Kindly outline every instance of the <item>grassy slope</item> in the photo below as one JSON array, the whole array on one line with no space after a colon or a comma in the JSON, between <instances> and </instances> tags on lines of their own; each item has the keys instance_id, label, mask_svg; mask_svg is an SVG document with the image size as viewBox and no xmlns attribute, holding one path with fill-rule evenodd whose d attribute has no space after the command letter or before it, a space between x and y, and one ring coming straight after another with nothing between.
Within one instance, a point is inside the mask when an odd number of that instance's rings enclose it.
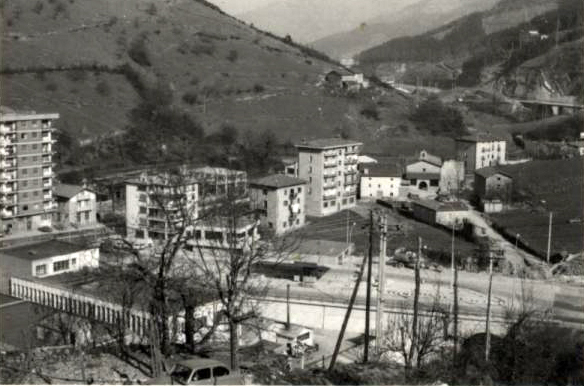
<instances>
[{"instance_id":1,"label":"grassy slope","mask_svg":"<svg viewBox=\"0 0 584 386\"><path fill-rule=\"evenodd\" d=\"M583 160L580 156L574 159L564 160L536 161L523 164L504 166L503 169L513 175L518 188L532 194L531 201L535 208L529 209L517 210L495 216L495 221L505 227L511 234L519 233L522 239L527 241L534 248L544 254L547 248L548 214L545 208L554 212L553 222L552 253L564 250L571 252L580 252L583 247L583 230L582 223L570 224L566 220L578 217L582 218L584 211L582 202ZM538 201L545 200L545 207Z\"/></svg>"},{"instance_id":2,"label":"grassy slope","mask_svg":"<svg viewBox=\"0 0 584 386\"><path fill-rule=\"evenodd\" d=\"M141 69L146 78L170 86L174 95L174 104L201 120L209 133L228 121L240 129L260 130L269 127L281 140L332 135L334 128L349 125L371 129L378 124L361 118L358 113L362 100L324 97L315 86L320 75L336 66L308 56L298 49L255 30L241 22L193 0L157 1L78 0L70 1L39 0L44 9L39 13L32 11L35 3L25 0L9 0L4 2L3 19L5 23L2 52L2 68L21 69L31 66L57 68L93 63L114 67L131 61L127 52L132 42L140 36L146 36L145 42L152 64ZM59 126L85 137L123 130L127 122L127 113L138 101L137 95L120 75L100 74L99 78L105 79L112 89L111 96L105 97L94 92L98 78L91 74L83 81L72 81L59 72L46 73L44 80L30 74L2 75L2 103L17 108L57 111L63 114ZM204 115L202 106L192 106L181 101L185 92L199 92L205 85L215 88L220 94L209 98ZM403 121L404 117L387 108L386 119ZM410 102L397 98L393 104L404 109ZM66 10L54 17L57 4L64 4ZM322 107L322 119L314 119L317 112L317 105ZM231 51L238 52L235 60L227 59ZM252 91L258 84L264 89L258 93Z\"/></svg>"}]
</instances>

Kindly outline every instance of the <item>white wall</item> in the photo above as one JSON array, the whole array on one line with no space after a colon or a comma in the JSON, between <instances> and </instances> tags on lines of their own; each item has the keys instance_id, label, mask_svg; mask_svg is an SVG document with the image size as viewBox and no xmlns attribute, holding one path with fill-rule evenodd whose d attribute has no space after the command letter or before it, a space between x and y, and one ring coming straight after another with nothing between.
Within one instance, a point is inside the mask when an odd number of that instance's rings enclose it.
<instances>
[{"instance_id":1,"label":"white wall","mask_svg":"<svg viewBox=\"0 0 584 386\"><path fill-rule=\"evenodd\" d=\"M99 248L93 248L64 255L62 255L33 261L31 269L32 269L32 276L37 277L45 277L63 273L77 271L84 267L95 268L99 266ZM65 270L61 270L56 273L53 269L53 263L61 261L65 261L69 261L69 268ZM46 267L46 274L42 275L36 275L36 267L44 264ZM71 263L75 258L75 264Z\"/></svg>"},{"instance_id":2,"label":"white wall","mask_svg":"<svg viewBox=\"0 0 584 386\"><path fill-rule=\"evenodd\" d=\"M364 175L361 179L360 183L361 199L373 199L383 197L399 197L399 189L401 182L401 177L371 177ZM382 195L378 195L380 191Z\"/></svg>"}]
</instances>

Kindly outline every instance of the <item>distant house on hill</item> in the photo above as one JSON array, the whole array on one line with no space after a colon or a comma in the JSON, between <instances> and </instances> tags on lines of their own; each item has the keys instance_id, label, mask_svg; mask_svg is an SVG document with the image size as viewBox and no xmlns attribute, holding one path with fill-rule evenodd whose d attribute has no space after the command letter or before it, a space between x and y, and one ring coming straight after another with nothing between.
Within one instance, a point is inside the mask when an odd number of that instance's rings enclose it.
<instances>
[{"instance_id":1,"label":"distant house on hill","mask_svg":"<svg viewBox=\"0 0 584 386\"><path fill-rule=\"evenodd\" d=\"M362 73L354 74L342 76L341 80L343 88L352 91L357 91L361 89L365 89L369 87L369 80L366 79Z\"/></svg>"},{"instance_id":2,"label":"distant house on hill","mask_svg":"<svg viewBox=\"0 0 584 386\"><path fill-rule=\"evenodd\" d=\"M406 166L406 171L404 179L409 180L410 185L422 190L427 190L431 188L437 189L439 185L442 162L442 158L429 154L426 150L422 150L417 161Z\"/></svg>"},{"instance_id":3,"label":"distant house on hill","mask_svg":"<svg viewBox=\"0 0 584 386\"><path fill-rule=\"evenodd\" d=\"M324 78L325 84L331 87L340 88L342 87L342 76L338 71L334 70L332 70L325 74Z\"/></svg>"}]
</instances>

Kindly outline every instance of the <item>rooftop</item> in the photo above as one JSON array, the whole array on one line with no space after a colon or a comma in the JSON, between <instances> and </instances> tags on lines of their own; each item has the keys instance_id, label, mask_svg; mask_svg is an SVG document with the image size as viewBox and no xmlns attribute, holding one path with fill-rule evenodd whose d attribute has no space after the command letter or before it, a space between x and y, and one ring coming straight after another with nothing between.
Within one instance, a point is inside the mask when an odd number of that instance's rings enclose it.
<instances>
[{"instance_id":1,"label":"rooftop","mask_svg":"<svg viewBox=\"0 0 584 386\"><path fill-rule=\"evenodd\" d=\"M426 161L431 164L438 166L442 166L442 159L439 157L431 154L424 150L423 149L420 153L419 160Z\"/></svg>"},{"instance_id":2,"label":"rooftop","mask_svg":"<svg viewBox=\"0 0 584 386\"><path fill-rule=\"evenodd\" d=\"M34 111L16 111L6 106L0 106L0 122L14 121L23 120L28 120L55 119L59 119L59 113L37 113Z\"/></svg>"},{"instance_id":3,"label":"rooftop","mask_svg":"<svg viewBox=\"0 0 584 386\"><path fill-rule=\"evenodd\" d=\"M463 203L459 201L447 202L442 202L431 200L418 199L411 202L412 203L432 210L439 211L465 211L469 209Z\"/></svg>"},{"instance_id":4,"label":"rooftop","mask_svg":"<svg viewBox=\"0 0 584 386\"><path fill-rule=\"evenodd\" d=\"M56 240L52 240L43 242L10 248L0 250L0 255L7 255L32 261L57 256L65 255L89 249L87 247L78 245Z\"/></svg>"},{"instance_id":5,"label":"rooftop","mask_svg":"<svg viewBox=\"0 0 584 386\"><path fill-rule=\"evenodd\" d=\"M88 189L82 186L77 185L65 184L57 184L56 186L55 184L53 191L54 195L58 197L71 198L73 197L80 192Z\"/></svg>"},{"instance_id":6,"label":"rooftop","mask_svg":"<svg viewBox=\"0 0 584 386\"><path fill-rule=\"evenodd\" d=\"M486 168L482 168L475 170L475 174L485 178L488 178L494 175L499 174L512 178L512 176L511 175L500 170L495 167L484 167Z\"/></svg>"},{"instance_id":7,"label":"rooftop","mask_svg":"<svg viewBox=\"0 0 584 386\"><path fill-rule=\"evenodd\" d=\"M440 174L438 173L429 173L420 172L416 173L406 173L405 178L409 180L414 179L431 180L440 179Z\"/></svg>"},{"instance_id":8,"label":"rooftop","mask_svg":"<svg viewBox=\"0 0 584 386\"><path fill-rule=\"evenodd\" d=\"M456 141L469 142L486 142L501 141L505 141L505 139L501 137L488 133L477 133L475 134L469 135L457 138Z\"/></svg>"},{"instance_id":9,"label":"rooftop","mask_svg":"<svg viewBox=\"0 0 584 386\"><path fill-rule=\"evenodd\" d=\"M298 148L305 148L322 149L335 148L356 145L362 145L362 143L357 141L344 139L340 138L329 138L327 139L318 139L307 141L303 143L295 145Z\"/></svg>"},{"instance_id":10,"label":"rooftop","mask_svg":"<svg viewBox=\"0 0 584 386\"><path fill-rule=\"evenodd\" d=\"M275 188L275 189L306 184L306 181L298 178L286 175L279 174L272 175L257 179L250 182L250 186L257 186L271 188Z\"/></svg>"},{"instance_id":11,"label":"rooftop","mask_svg":"<svg viewBox=\"0 0 584 386\"><path fill-rule=\"evenodd\" d=\"M318 255L321 256L337 256L346 251L352 245L347 243L328 240L312 239L304 240L300 244L297 249L293 251L293 254Z\"/></svg>"},{"instance_id":12,"label":"rooftop","mask_svg":"<svg viewBox=\"0 0 584 386\"><path fill-rule=\"evenodd\" d=\"M360 168L364 171L363 177L401 177L402 173L400 168L394 164L369 164Z\"/></svg>"}]
</instances>

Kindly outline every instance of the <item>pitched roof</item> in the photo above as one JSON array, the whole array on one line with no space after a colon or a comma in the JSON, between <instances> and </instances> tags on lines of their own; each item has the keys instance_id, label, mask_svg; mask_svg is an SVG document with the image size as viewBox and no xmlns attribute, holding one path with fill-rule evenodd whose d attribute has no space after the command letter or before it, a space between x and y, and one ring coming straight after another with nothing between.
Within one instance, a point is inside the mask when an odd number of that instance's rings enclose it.
<instances>
[{"instance_id":1,"label":"pitched roof","mask_svg":"<svg viewBox=\"0 0 584 386\"><path fill-rule=\"evenodd\" d=\"M431 200L418 199L413 201L412 200L412 204L418 205L435 211L465 211L469 209L463 203L459 201L447 202L442 202Z\"/></svg>"},{"instance_id":2,"label":"pitched roof","mask_svg":"<svg viewBox=\"0 0 584 386\"><path fill-rule=\"evenodd\" d=\"M82 186L69 184L59 184L54 187L53 191L54 195L58 197L62 197L70 199L71 198L80 192L88 189Z\"/></svg>"},{"instance_id":3,"label":"pitched roof","mask_svg":"<svg viewBox=\"0 0 584 386\"><path fill-rule=\"evenodd\" d=\"M485 168L476 169L474 173L484 178L488 178L494 175L499 174L503 175L512 179L513 178L511 175L500 170L495 167L483 167Z\"/></svg>"},{"instance_id":4,"label":"pitched roof","mask_svg":"<svg viewBox=\"0 0 584 386\"><path fill-rule=\"evenodd\" d=\"M431 154L424 150L423 149L420 153L420 157L417 159L420 161L426 161L431 164L438 166L442 166L442 159L439 157Z\"/></svg>"},{"instance_id":5,"label":"pitched roof","mask_svg":"<svg viewBox=\"0 0 584 386\"><path fill-rule=\"evenodd\" d=\"M369 164L360 168L364 171L363 176L366 177L401 177L402 173L400 169L397 165L393 164Z\"/></svg>"},{"instance_id":6,"label":"pitched roof","mask_svg":"<svg viewBox=\"0 0 584 386\"><path fill-rule=\"evenodd\" d=\"M250 182L250 186L255 186L271 188L277 189L286 187L306 184L306 181L298 178L282 174L274 174L262 178L256 179Z\"/></svg>"},{"instance_id":7,"label":"pitched roof","mask_svg":"<svg viewBox=\"0 0 584 386\"><path fill-rule=\"evenodd\" d=\"M490 133L478 133L470 135L469 135L457 138L456 141L469 142L486 142L501 141L505 141L505 139L501 137L494 135Z\"/></svg>"},{"instance_id":8,"label":"pitched roof","mask_svg":"<svg viewBox=\"0 0 584 386\"><path fill-rule=\"evenodd\" d=\"M56 240L51 240L44 242L26 245L0 250L0 254L12 256L23 259L33 261L47 258L57 256L65 255L89 249L87 247Z\"/></svg>"},{"instance_id":9,"label":"pitched roof","mask_svg":"<svg viewBox=\"0 0 584 386\"><path fill-rule=\"evenodd\" d=\"M362 145L362 143L357 141L344 139L340 138L327 138L325 139L318 139L307 141L304 143L295 145L298 148L308 148L323 149L341 147L352 145Z\"/></svg>"},{"instance_id":10,"label":"pitched roof","mask_svg":"<svg viewBox=\"0 0 584 386\"><path fill-rule=\"evenodd\" d=\"M438 173L433 173L413 172L409 172L411 173L406 173L405 178L409 180L414 179L421 179L436 180L440 179L440 174Z\"/></svg>"}]
</instances>

